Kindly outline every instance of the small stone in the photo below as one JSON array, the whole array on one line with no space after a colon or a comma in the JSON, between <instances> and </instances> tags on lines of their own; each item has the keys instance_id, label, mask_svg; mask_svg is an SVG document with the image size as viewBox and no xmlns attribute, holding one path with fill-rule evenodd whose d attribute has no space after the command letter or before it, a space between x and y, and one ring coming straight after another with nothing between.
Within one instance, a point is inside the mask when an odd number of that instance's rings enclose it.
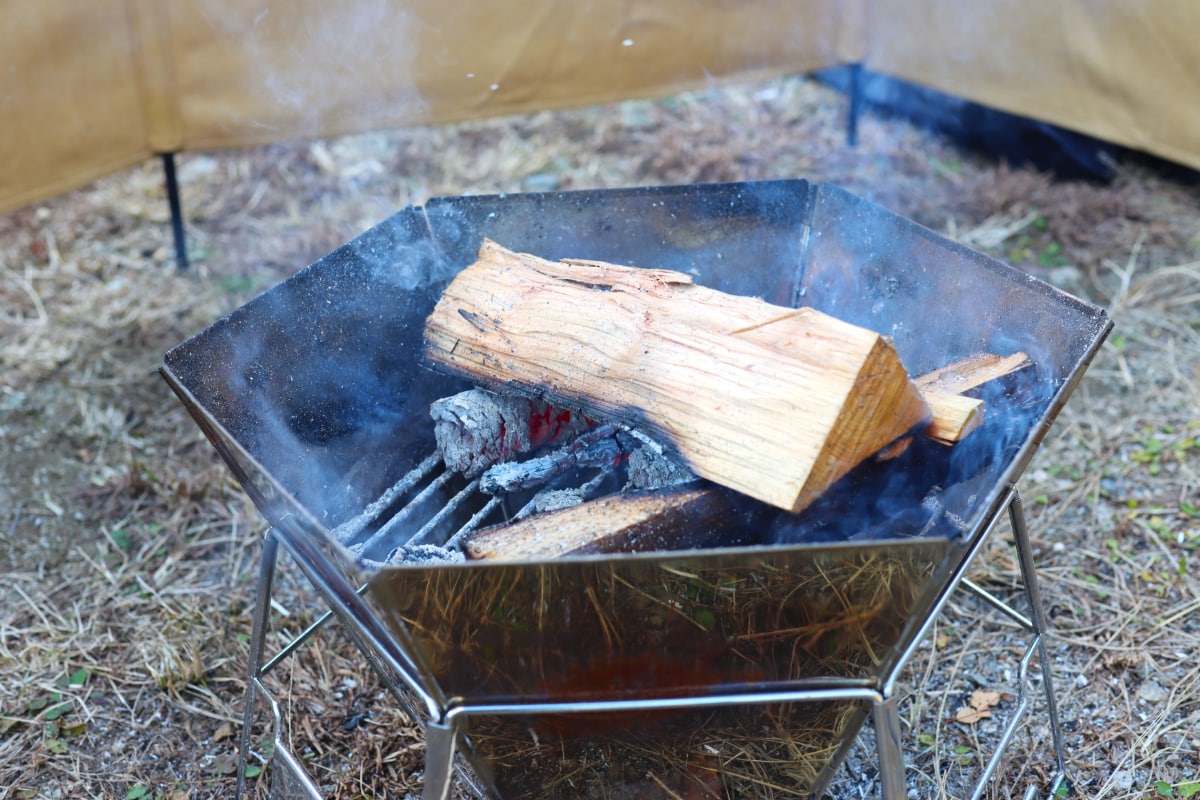
<instances>
[{"instance_id":1,"label":"small stone","mask_svg":"<svg viewBox=\"0 0 1200 800\"><path fill-rule=\"evenodd\" d=\"M1133 786L1134 778L1132 771L1126 770L1117 770L1112 775L1112 786L1119 792L1125 792L1130 790Z\"/></svg>"},{"instance_id":2,"label":"small stone","mask_svg":"<svg viewBox=\"0 0 1200 800\"><path fill-rule=\"evenodd\" d=\"M1138 691L1138 699L1147 703L1158 703L1167 699L1169 695L1168 691L1154 680L1148 680L1142 684Z\"/></svg>"},{"instance_id":3,"label":"small stone","mask_svg":"<svg viewBox=\"0 0 1200 800\"><path fill-rule=\"evenodd\" d=\"M1081 673L1077 675L1074 681L1075 688L1083 688L1088 685L1089 681L1086 675Z\"/></svg>"}]
</instances>

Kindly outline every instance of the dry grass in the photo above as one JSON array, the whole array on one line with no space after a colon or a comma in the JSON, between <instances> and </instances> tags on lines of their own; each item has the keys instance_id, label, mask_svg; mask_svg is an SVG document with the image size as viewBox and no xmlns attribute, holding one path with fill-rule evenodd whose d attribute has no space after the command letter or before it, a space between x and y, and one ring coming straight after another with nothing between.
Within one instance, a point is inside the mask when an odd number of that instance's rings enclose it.
<instances>
[{"instance_id":1,"label":"dry grass","mask_svg":"<svg viewBox=\"0 0 1200 800\"><path fill-rule=\"evenodd\" d=\"M152 163L0 220L0 526L6 535L0 561L7 588L0 623L0 798L123 797L142 786L151 797L229 797L260 520L153 370L165 350L263 289L406 204L441 194L782 177L830 180L1110 307L1117 328L1022 483L1053 626L1052 658L1078 794L1124 800L1154 796L1156 780L1180 787L1200 779L1200 710L1197 706L1200 617L1197 391L1200 387L1200 228L1197 190L1136 162L1124 164L1110 187L1054 182L1034 172L996 166L892 120L866 118L855 150L843 145L843 99L809 82L792 79L646 102L179 159L195 267L185 274L172 269L159 169ZM277 678L317 778L337 796L401 796L419 785L421 738L394 711L354 649L331 632L301 651ZM993 729L947 721L973 687L1000 683L1013 668L1019 633L1003 623L977 624L978 609L966 602L949 612L906 676L906 746L918 795L954 797ZM1014 740L991 797L1018 797L1053 771L1044 719L1035 705L1032 726ZM275 622L284 633L297 631L313 614L312 594L285 570ZM1002 594L1016 585L1016 567L998 543L980 559L975 579ZM838 789L846 798L871 785L868 759L852 756Z\"/></svg>"}]
</instances>

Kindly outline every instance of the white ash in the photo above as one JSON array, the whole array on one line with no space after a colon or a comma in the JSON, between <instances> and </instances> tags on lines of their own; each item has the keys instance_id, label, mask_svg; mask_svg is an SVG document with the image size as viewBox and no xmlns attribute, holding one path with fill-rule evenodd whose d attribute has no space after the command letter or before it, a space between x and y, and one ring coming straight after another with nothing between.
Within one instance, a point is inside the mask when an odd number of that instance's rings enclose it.
<instances>
[{"instance_id":1,"label":"white ash","mask_svg":"<svg viewBox=\"0 0 1200 800\"><path fill-rule=\"evenodd\" d=\"M541 456L519 462L515 461L498 464L487 469L480 478L480 490L492 495L540 486L555 477L576 468L594 468L610 469L617 463L624 452L616 436L616 427L609 425L604 425L580 435L571 444Z\"/></svg>"},{"instance_id":2,"label":"white ash","mask_svg":"<svg viewBox=\"0 0 1200 800\"><path fill-rule=\"evenodd\" d=\"M462 552L431 544L420 544L416 545L403 545L391 550L384 563L391 565L401 564L410 565L430 565L460 563L466 560Z\"/></svg>"},{"instance_id":3,"label":"white ash","mask_svg":"<svg viewBox=\"0 0 1200 800\"><path fill-rule=\"evenodd\" d=\"M535 514L573 507L593 498L597 489L607 479L607 470L601 470L592 478L579 486L562 489L542 489L521 508L512 518L513 523Z\"/></svg>"},{"instance_id":4,"label":"white ash","mask_svg":"<svg viewBox=\"0 0 1200 800\"><path fill-rule=\"evenodd\" d=\"M586 422L581 416L558 409L543 402L513 395L499 395L477 388L434 401L430 408L437 448L447 468L463 473L467 477L476 477L493 465L510 460L528 451L537 444L581 432L586 429Z\"/></svg>"},{"instance_id":5,"label":"white ash","mask_svg":"<svg viewBox=\"0 0 1200 800\"><path fill-rule=\"evenodd\" d=\"M689 482L695 480L695 475L683 465L666 455L662 447L642 434L636 437L644 443L629 453L627 468L628 474L626 489L647 489L667 487Z\"/></svg>"},{"instance_id":6,"label":"white ash","mask_svg":"<svg viewBox=\"0 0 1200 800\"><path fill-rule=\"evenodd\" d=\"M543 513L572 507L582 504L585 499L581 488L569 488L540 492L533 500L532 513Z\"/></svg>"}]
</instances>

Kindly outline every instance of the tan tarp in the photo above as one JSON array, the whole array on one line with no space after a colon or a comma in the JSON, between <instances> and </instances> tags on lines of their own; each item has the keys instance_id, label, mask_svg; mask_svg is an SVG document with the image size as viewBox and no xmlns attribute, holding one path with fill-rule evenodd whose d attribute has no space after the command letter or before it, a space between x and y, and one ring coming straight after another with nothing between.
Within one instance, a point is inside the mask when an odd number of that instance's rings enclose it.
<instances>
[{"instance_id":1,"label":"tan tarp","mask_svg":"<svg viewBox=\"0 0 1200 800\"><path fill-rule=\"evenodd\" d=\"M872 0L873 11L864 49L867 67L1011 112L1047 121L1200 169L1200 2L1193 0L983 0L974 3L955 0Z\"/></svg>"},{"instance_id":2,"label":"tan tarp","mask_svg":"<svg viewBox=\"0 0 1200 800\"><path fill-rule=\"evenodd\" d=\"M854 62L1003 109L1046 120L1200 168L1200 4L1190 0L1095 0L1040 4L1034 0L853 0L522 0L505 3L441 0L343 0L339 2L264 0L0 0L0 211L20 207L164 151L220 148L664 94L726 80L777 75Z\"/></svg>"}]
</instances>

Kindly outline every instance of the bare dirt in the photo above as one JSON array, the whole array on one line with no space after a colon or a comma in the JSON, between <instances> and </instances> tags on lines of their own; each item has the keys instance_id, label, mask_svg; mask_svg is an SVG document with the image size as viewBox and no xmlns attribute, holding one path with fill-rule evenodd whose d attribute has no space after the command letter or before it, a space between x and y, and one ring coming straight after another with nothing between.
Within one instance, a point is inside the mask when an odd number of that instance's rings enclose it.
<instances>
[{"instance_id":1,"label":"bare dirt","mask_svg":"<svg viewBox=\"0 0 1200 800\"><path fill-rule=\"evenodd\" d=\"M1110 186L1061 181L974 155L897 120L875 115L863 119L857 148L844 143L845 98L809 81L794 78L580 110L179 158L194 268L174 270L160 168L152 163L0 219L0 573L0 798L174 798L231 796L260 532L264 523L154 371L163 352L261 291L407 204L439 195L793 177L830 181L1108 308L1117 326L1021 483L1053 635L1050 647L1075 795L1106 798L1189 797L1200 791L1200 480L1200 213L1200 189L1149 160L1124 157ZM982 622L979 606L962 597L940 621L904 676L902 715L912 797L957 797L989 751L998 719L1013 707L1020 632L1005 622ZM423 744L351 647L332 629L276 673L302 757L332 797L400 797L419 790ZM1035 701L1028 726L1013 739L987 797L1023 797L1028 785L1044 791L1055 769L1043 705ZM319 610L304 582L285 568L274 615L276 645ZM978 561L973 579L998 594L1011 596L1019 576L1002 531ZM877 793L868 732L830 790L840 799ZM966 724L953 720L977 689L1001 691L993 717ZM260 797L266 794L265 771L254 780Z\"/></svg>"}]
</instances>

